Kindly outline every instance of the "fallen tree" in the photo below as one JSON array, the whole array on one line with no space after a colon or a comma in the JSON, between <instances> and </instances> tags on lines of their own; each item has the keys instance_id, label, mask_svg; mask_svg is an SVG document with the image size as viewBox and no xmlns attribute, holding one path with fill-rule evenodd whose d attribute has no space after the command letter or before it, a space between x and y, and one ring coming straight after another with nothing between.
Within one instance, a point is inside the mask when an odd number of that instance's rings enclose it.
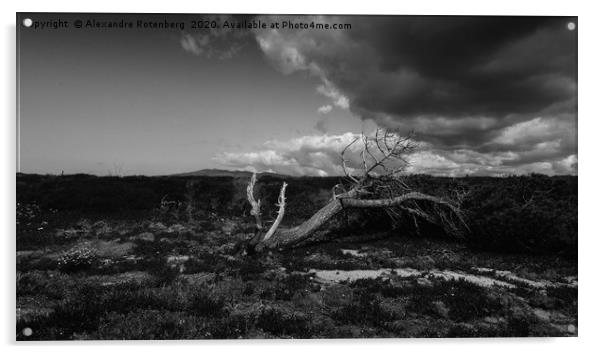
<instances>
[{"instance_id":1,"label":"fallen tree","mask_svg":"<svg viewBox=\"0 0 602 354\"><path fill-rule=\"evenodd\" d=\"M277 217L267 231L261 215L261 201L254 198L254 191L257 178L253 175L247 187L247 197L252 209L251 213L255 218L256 234L248 243L246 249L252 253L268 249L290 248L306 243L310 240L317 240L329 230L323 230L328 221L345 209L364 209L377 208L384 209L394 222L405 216L411 218L417 228L419 219L439 225L452 237L461 237L466 226L460 208L460 203L463 196L460 192L452 197L438 197L414 191L403 182L402 174L408 166L407 156L417 147L411 136L403 137L394 132L378 130L372 138L362 134L346 146L340 153L341 167L348 183L336 185L333 189L331 200L306 221L295 227L285 229L279 227L286 210L286 191L287 183L283 182L277 203L278 211ZM350 153L355 153L354 167L348 167Z\"/></svg>"}]
</instances>

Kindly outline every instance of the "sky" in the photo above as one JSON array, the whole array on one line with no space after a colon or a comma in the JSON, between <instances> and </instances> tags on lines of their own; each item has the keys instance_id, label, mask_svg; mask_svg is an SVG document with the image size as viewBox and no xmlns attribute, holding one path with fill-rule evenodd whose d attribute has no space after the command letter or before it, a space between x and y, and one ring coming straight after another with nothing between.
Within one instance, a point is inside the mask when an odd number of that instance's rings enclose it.
<instances>
[{"instance_id":1,"label":"sky","mask_svg":"<svg viewBox=\"0 0 602 354\"><path fill-rule=\"evenodd\" d=\"M47 14L21 13L17 22L31 17L34 27L18 26L19 171L27 173L87 173L99 175L164 175L210 168L273 172L294 175L341 175L340 152L360 134L372 135L379 128L405 135L412 133L417 148L407 156L406 172L450 176L527 174L577 174L577 18L561 17L362 16L342 16L75 14ZM132 22L134 28L74 27L74 20L95 20L99 23ZM270 28L269 23L346 25L344 29L292 28ZM222 24L243 22L268 23L267 28L227 29ZM359 146L351 147L350 168L360 169ZM190 28L198 20L214 21L220 28ZM165 22L184 25L180 28L148 28ZM54 26L60 20L70 27Z\"/></svg>"}]
</instances>

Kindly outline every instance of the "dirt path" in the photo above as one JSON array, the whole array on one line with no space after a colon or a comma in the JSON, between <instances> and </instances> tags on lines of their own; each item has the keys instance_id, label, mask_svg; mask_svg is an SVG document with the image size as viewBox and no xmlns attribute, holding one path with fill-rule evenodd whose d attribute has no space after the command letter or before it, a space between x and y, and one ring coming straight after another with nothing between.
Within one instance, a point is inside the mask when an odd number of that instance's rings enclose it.
<instances>
[{"instance_id":1,"label":"dirt path","mask_svg":"<svg viewBox=\"0 0 602 354\"><path fill-rule=\"evenodd\" d=\"M566 286L572 287L576 287L577 283L576 279L567 279L567 283L553 282L545 280L536 281L520 277L509 271L502 271L485 268L473 268L477 272L483 273L485 272L492 275L478 274L472 274L464 272L451 270L440 270L436 269L425 271L409 268L382 268L374 270L327 270L311 269L308 273L315 273L317 281L332 283L346 281L354 281L360 279L373 279L381 277L399 276L402 277L418 277L422 278L435 277L443 278L446 280L457 280L461 279L483 287L500 286L511 288L516 288L518 283L529 287L538 288Z\"/></svg>"}]
</instances>

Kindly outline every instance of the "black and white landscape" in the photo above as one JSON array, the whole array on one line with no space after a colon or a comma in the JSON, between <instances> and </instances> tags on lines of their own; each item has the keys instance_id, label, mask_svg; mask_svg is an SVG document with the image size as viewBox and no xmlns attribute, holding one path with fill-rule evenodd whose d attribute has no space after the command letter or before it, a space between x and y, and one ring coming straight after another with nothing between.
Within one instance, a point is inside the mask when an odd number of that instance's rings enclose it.
<instances>
[{"instance_id":1,"label":"black and white landscape","mask_svg":"<svg viewBox=\"0 0 602 354\"><path fill-rule=\"evenodd\" d=\"M411 16L338 16L19 13L17 19L19 152L17 182L17 340L136 339L182 339L577 336L577 17Z\"/></svg>"}]
</instances>

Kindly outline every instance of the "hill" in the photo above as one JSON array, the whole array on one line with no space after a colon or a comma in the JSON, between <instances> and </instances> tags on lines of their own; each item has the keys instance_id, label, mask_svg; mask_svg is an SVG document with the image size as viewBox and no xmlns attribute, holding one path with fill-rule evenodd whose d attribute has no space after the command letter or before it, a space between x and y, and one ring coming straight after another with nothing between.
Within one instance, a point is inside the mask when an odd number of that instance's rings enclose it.
<instances>
[{"instance_id":1,"label":"hill","mask_svg":"<svg viewBox=\"0 0 602 354\"><path fill-rule=\"evenodd\" d=\"M208 177L231 177L250 178L253 172L236 170L235 171L219 169L203 169L195 171L182 173L172 175L170 176L185 177L201 177L199 176ZM267 172L258 173L258 176L288 177L285 175Z\"/></svg>"}]
</instances>

